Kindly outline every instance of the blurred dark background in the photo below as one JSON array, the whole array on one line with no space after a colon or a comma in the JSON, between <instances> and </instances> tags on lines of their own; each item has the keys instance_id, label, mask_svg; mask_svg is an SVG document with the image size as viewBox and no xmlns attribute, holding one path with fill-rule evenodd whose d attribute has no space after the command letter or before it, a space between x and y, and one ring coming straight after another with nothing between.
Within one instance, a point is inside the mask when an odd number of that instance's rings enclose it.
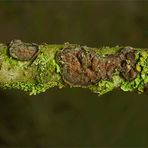
<instances>
[{"instance_id":1,"label":"blurred dark background","mask_svg":"<svg viewBox=\"0 0 148 148\"><path fill-rule=\"evenodd\" d=\"M148 147L148 96L144 94L140 95L135 93L127 93L117 90L100 97L92 93L88 90L76 88L71 89L67 88L62 89L52 88L45 92L36 96L29 96L20 91L12 90L6 91L0 89L0 147L6 147L11 146L15 147L19 146L28 147L38 146L61 147L144 147ZM103 1L97 0L73 0L49 1L51 0L42 1L28 0L24 1L20 0L0 0L0 42L8 43L13 39L20 39L27 42L35 42L39 44L44 42L61 44L65 42L76 43L96 47L104 46L127 45L138 47L148 47L148 1L135 1L107 0Z\"/></svg>"}]
</instances>

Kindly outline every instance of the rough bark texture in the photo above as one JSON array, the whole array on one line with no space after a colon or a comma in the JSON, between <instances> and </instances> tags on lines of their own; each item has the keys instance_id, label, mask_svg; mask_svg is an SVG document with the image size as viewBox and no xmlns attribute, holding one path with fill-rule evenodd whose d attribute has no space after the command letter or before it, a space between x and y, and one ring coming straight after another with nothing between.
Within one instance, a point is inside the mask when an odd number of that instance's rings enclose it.
<instances>
[{"instance_id":1,"label":"rough bark texture","mask_svg":"<svg viewBox=\"0 0 148 148\"><path fill-rule=\"evenodd\" d=\"M124 91L131 91L136 90L141 93L145 91L148 84L148 50L146 49L127 47L118 47L120 46L112 47L92 48L85 46L81 46L79 45L66 43L62 45L53 45L45 44L39 45L32 43L25 43L19 40L15 40L8 44L0 44L0 87L5 89L9 88L10 89L14 88L29 92L30 95L34 94L34 95L45 91L49 88L56 86L60 88L67 86L74 87L78 87L87 88L100 95L101 95L114 89L115 88L120 88Z\"/></svg>"}]
</instances>

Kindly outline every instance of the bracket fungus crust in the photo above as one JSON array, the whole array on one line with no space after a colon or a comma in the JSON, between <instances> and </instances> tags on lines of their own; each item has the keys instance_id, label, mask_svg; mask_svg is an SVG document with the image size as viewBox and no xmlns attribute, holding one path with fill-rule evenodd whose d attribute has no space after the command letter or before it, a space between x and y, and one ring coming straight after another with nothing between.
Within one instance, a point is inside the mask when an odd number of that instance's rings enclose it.
<instances>
[{"instance_id":1,"label":"bracket fungus crust","mask_svg":"<svg viewBox=\"0 0 148 148\"><path fill-rule=\"evenodd\" d=\"M27 61L32 59L37 55L38 51L38 45L34 43L25 43L20 40L14 40L10 42L9 47L9 52L10 56L18 60L23 61Z\"/></svg>"},{"instance_id":2,"label":"bracket fungus crust","mask_svg":"<svg viewBox=\"0 0 148 148\"><path fill-rule=\"evenodd\" d=\"M130 81L136 78L138 72L137 71L135 67L136 63L134 49L130 47L122 48L121 49L118 53L109 55L106 57L102 57L98 54L94 52L96 51L89 50L89 48L84 46L70 46L62 49L57 55L57 62L61 65L62 71L62 76L64 81L71 86L86 86L97 83L100 80L108 80L112 78L112 76L115 72L119 72L122 77L127 80Z\"/></svg>"}]
</instances>

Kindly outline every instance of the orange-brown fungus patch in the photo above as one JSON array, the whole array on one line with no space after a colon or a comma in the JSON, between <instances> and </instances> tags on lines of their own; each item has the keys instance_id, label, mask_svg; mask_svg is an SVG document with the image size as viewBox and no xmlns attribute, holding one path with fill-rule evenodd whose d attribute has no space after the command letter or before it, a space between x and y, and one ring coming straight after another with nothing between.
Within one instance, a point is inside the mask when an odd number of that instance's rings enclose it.
<instances>
[{"instance_id":1,"label":"orange-brown fungus patch","mask_svg":"<svg viewBox=\"0 0 148 148\"><path fill-rule=\"evenodd\" d=\"M25 43L19 40L14 40L13 42L12 40L9 46L9 53L13 58L24 61L30 60L37 54L38 50L38 49L37 45L29 43Z\"/></svg>"},{"instance_id":2,"label":"orange-brown fungus patch","mask_svg":"<svg viewBox=\"0 0 148 148\"><path fill-rule=\"evenodd\" d=\"M127 80L132 80L137 77L137 72L135 68L135 63L136 63L135 59L134 52L133 50L130 51L126 49L121 50L121 52L114 55L110 55L106 57L101 57L94 52L88 50L84 50L86 49L82 47L78 47L73 49L71 48L66 48L61 50L57 55L57 59L62 68L62 72L63 80L67 83L74 86L80 86L93 84L97 82L102 79L111 79L113 74L117 71L118 71L123 78Z\"/></svg>"}]
</instances>

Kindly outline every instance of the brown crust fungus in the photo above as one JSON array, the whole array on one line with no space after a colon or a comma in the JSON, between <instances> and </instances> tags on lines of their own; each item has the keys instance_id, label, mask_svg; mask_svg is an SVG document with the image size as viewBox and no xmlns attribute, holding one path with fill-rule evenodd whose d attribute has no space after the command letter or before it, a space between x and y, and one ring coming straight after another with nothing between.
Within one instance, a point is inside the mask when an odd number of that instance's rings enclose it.
<instances>
[{"instance_id":1,"label":"brown crust fungus","mask_svg":"<svg viewBox=\"0 0 148 148\"><path fill-rule=\"evenodd\" d=\"M38 51L38 45L33 43L25 43L20 40L14 40L10 42L9 47L9 52L10 56L18 60L23 61L27 61L32 59L37 55Z\"/></svg>"},{"instance_id":2,"label":"brown crust fungus","mask_svg":"<svg viewBox=\"0 0 148 148\"><path fill-rule=\"evenodd\" d=\"M128 47L121 49L121 51L115 54L104 57L98 56L100 55L96 53L87 47L79 46L70 46L64 48L60 51L57 54L57 62L61 65L62 71L62 76L64 81L71 86L85 86L90 85L96 83L102 79L104 80L109 79L111 79L113 74L117 71L119 71L120 75L126 80L130 81L136 78L137 74L137 72L135 66L136 63L134 51L131 47Z\"/></svg>"}]
</instances>

